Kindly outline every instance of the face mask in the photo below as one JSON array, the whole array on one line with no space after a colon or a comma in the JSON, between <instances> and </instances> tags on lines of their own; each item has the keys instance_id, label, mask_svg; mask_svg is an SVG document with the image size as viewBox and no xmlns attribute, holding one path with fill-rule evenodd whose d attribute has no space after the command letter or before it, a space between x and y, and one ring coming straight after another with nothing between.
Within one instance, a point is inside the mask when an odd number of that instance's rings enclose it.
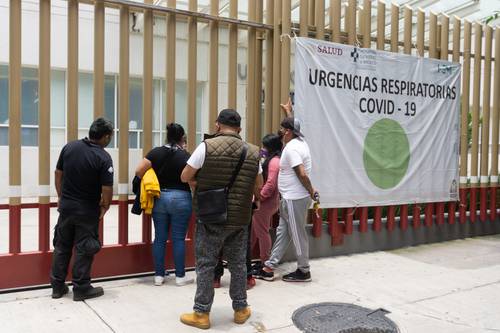
<instances>
[{"instance_id":1,"label":"face mask","mask_svg":"<svg viewBox=\"0 0 500 333\"><path fill-rule=\"evenodd\" d=\"M264 159L268 157L269 154L267 150L263 149L261 149L260 152L260 157Z\"/></svg>"}]
</instances>

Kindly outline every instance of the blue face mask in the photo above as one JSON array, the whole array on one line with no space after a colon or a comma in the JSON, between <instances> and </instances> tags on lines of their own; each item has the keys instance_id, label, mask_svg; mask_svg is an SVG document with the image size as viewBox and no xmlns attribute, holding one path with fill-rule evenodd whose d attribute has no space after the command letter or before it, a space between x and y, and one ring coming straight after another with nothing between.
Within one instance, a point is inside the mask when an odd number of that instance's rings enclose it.
<instances>
[{"instance_id":1,"label":"blue face mask","mask_svg":"<svg viewBox=\"0 0 500 333\"><path fill-rule=\"evenodd\" d=\"M260 152L260 157L264 159L268 157L269 155L268 151L264 149L261 149Z\"/></svg>"}]
</instances>

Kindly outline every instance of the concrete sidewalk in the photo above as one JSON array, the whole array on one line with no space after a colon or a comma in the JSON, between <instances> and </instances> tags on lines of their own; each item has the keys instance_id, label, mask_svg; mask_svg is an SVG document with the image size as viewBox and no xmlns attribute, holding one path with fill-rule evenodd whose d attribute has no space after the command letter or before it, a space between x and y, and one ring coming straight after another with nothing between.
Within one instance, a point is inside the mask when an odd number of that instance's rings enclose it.
<instances>
[{"instance_id":1,"label":"concrete sidewalk","mask_svg":"<svg viewBox=\"0 0 500 333\"><path fill-rule=\"evenodd\" d=\"M401 332L500 332L500 235L496 235L409 248L399 250L320 259L311 261L312 283L258 282L256 287L248 292L248 297L253 313L248 322L240 327L232 322L232 311L228 291L229 278L228 273L223 277L222 288L217 290L211 316L212 328L206 332L300 332L293 325L291 317L294 311L304 305L322 302L338 302L351 303L372 309L383 308L391 312L388 316L398 325ZM163 287L152 286L152 277L122 280L95 284L105 286L105 296L84 302L72 302L71 294L59 300L51 300L49 289L0 295L0 332L86 332L202 332L196 329L182 325L179 321L180 314L191 310L196 285L177 287L171 278ZM294 264L284 264L281 273L295 268Z\"/></svg>"}]
</instances>

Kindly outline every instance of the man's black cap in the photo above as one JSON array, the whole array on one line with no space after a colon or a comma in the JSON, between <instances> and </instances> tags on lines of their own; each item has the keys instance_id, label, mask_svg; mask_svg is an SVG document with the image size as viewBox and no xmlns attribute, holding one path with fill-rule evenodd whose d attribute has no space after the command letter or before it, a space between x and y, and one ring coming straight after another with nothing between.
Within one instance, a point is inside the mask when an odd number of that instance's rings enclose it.
<instances>
[{"instance_id":1,"label":"man's black cap","mask_svg":"<svg viewBox=\"0 0 500 333\"><path fill-rule=\"evenodd\" d=\"M241 123L241 117L238 113L238 112L233 109L223 109L219 114L217 119L216 121L221 124L228 126L235 127L240 127Z\"/></svg>"}]
</instances>

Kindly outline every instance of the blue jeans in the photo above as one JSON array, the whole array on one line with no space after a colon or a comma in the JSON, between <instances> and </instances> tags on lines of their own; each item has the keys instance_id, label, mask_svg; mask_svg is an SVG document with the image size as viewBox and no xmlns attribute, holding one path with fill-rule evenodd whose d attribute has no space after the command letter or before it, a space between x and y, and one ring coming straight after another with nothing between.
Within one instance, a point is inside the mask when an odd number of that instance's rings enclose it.
<instances>
[{"instance_id":1,"label":"blue jeans","mask_svg":"<svg viewBox=\"0 0 500 333\"><path fill-rule=\"evenodd\" d=\"M192 213L192 200L190 192L181 190L167 190L161 192L160 198L156 198L152 214L155 230L155 238L153 244L153 252L155 272L156 276L165 276L165 259L166 245L169 229L171 229L171 235L173 246L173 252L176 276L181 277L185 276L185 239L189 220Z\"/></svg>"}]
</instances>

